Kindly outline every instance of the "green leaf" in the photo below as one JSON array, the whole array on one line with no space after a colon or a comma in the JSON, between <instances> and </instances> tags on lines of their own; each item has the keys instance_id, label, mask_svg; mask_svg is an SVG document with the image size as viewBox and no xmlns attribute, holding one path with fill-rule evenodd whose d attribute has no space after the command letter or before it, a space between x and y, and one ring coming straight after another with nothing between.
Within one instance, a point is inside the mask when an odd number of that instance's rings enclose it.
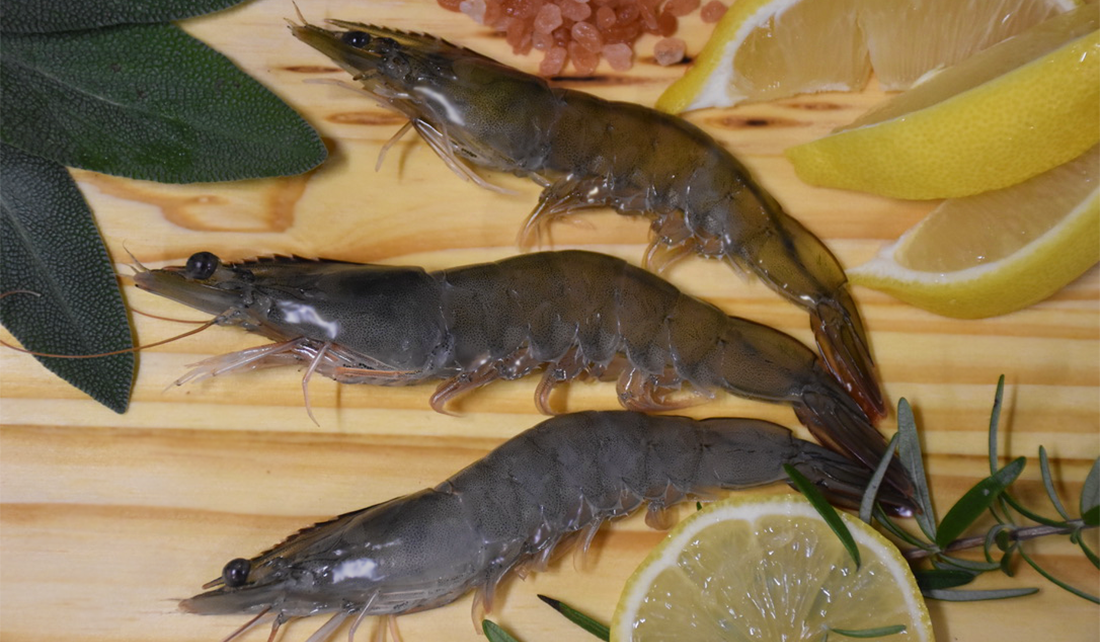
<instances>
[{"instance_id":1,"label":"green leaf","mask_svg":"<svg viewBox=\"0 0 1100 642\"><path fill-rule=\"evenodd\" d=\"M829 632L843 636L853 638L875 638L888 636L904 632L906 629L906 625L895 625L865 629L851 630L834 628L830 627Z\"/></svg>"},{"instance_id":2,"label":"green leaf","mask_svg":"<svg viewBox=\"0 0 1100 642\"><path fill-rule=\"evenodd\" d=\"M914 570L914 575L921 592L952 588L970 583L978 573L959 569L952 570L934 569L936 570Z\"/></svg>"},{"instance_id":3,"label":"green leaf","mask_svg":"<svg viewBox=\"0 0 1100 642\"><path fill-rule=\"evenodd\" d=\"M1092 595L1063 582L1059 580L1042 568L1020 547L1019 554L1031 567L1048 580L1063 589L1077 596L1100 605L1100 597Z\"/></svg>"},{"instance_id":4,"label":"green leaf","mask_svg":"<svg viewBox=\"0 0 1100 642\"><path fill-rule=\"evenodd\" d=\"M1083 485L1080 501L1080 510L1082 518L1086 525L1093 526L1100 524L1100 458L1097 458L1090 470Z\"/></svg>"},{"instance_id":5,"label":"green leaf","mask_svg":"<svg viewBox=\"0 0 1100 642\"><path fill-rule=\"evenodd\" d=\"M0 299L0 321L27 349L54 354L85 355L133 348L132 335L112 264L87 206L68 172L61 166L0 144L0 268L0 293L12 293ZM131 352L99 358L83 359L37 358L50 370L118 413L126 411L134 374L134 357Z\"/></svg>"},{"instance_id":6,"label":"green leaf","mask_svg":"<svg viewBox=\"0 0 1100 642\"><path fill-rule=\"evenodd\" d=\"M989 427L989 442L988 449L990 469L990 475L995 474L998 468L998 455L997 434L999 422L1000 411L1002 406L1005 378L1003 374L999 378L995 393L994 403L991 413Z\"/></svg>"},{"instance_id":7,"label":"green leaf","mask_svg":"<svg viewBox=\"0 0 1100 642\"><path fill-rule=\"evenodd\" d=\"M173 21L220 10L241 2L241 0L82 0L76 3L69 0L0 0L0 30L7 32L39 33L87 29L118 24Z\"/></svg>"},{"instance_id":8,"label":"green leaf","mask_svg":"<svg viewBox=\"0 0 1100 642\"><path fill-rule=\"evenodd\" d=\"M934 546L930 544L923 542L916 537L900 527L883 511L880 505L875 505L874 510L874 517L886 530L899 539L914 547L930 551L934 550Z\"/></svg>"},{"instance_id":9,"label":"green leaf","mask_svg":"<svg viewBox=\"0 0 1100 642\"><path fill-rule=\"evenodd\" d=\"M968 601L982 601L1013 598L1034 594L1038 592L1038 588L1019 588L1014 589L970 590L933 590L921 593L927 598L940 600L961 602Z\"/></svg>"},{"instance_id":10,"label":"green leaf","mask_svg":"<svg viewBox=\"0 0 1100 642\"><path fill-rule=\"evenodd\" d=\"M1040 445L1039 449L1040 471L1044 487L1052 503L1056 510L1065 520L1069 520L1070 518L1058 496L1054 486L1052 476L1050 471L1049 462L1045 448Z\"/></svg>"},{"instance_id":11,"label":"green leaf","mask_svg":"<svg viewBox=\"0 0 1100 642\"><path fill-rule=\"evenodd\" d=\"M1026 464L1026 458L1020 457L993 475L980 481L967 491L947 513L939 525L935 541L939 548L944 549L957 538L979 517L987 510L1001 492L1016 480Z\"/></svg>"},{"instance_id":12,"label":"green leaf","mask_svg":"<svg viewBox=\"0 0 1100 642\"><path fill-rule=\"evenodd\" d=\"M517 640L497 624L487 619L482 621L482 628L488 642L517 642Z\"/></svg>"},{"instance_id":13,"label":"green leaf","mask_svg":"<svg viewBox=\"0 0 1100 642\"><path fill-rule=\"evenodd\" d=\"M556 599L538 593L538 598L550 606L569 620L591 634L605 642L609 640L610 631L608 626Z\"/></svg>"},{"instance_id":14,"label":"green leaf","mask_svg":"<svg viewBox=\"0 0 1100 642\"><path fill-rule=\"evenodd\" d=\"M936 538L936 523L931 501L915 419L908 401L903 397L898 403L898 451L900 461L913 477L915 499L920 510L914 517L924 534L934 542Z\"/></svg>"},{"instance_id":15,"label":"green leaf","mask_svg":"<svg viewBox=\"0 0 1100 642\"><path fill-rule=\"evenodd\" d=\"M173 183L221 181L302 173L320 163L327 153L316 132L289 107L223 56L171 24L113 26L96 30L50 34L5 34L0 65L0 108L5 116L0 140L62 164L128 177Z\"/></svg>"},{"instance_id":16,"label":"green leaf","mask_svg":"<svg viewBox=\"0 0 1100 642\"><path fill-rule=\"evenodd\" d=\"M871 524L872 512L875 499L889 465L892 460L899 434L895 433L889 442L886 451L882 457L863 495L859 509L859 518L866 523Z\"/></svg>"},{"instance_id":17,"label":"green leaf","mask_svg":"<svg viewBox=\"0 0 1100 642\"><path fill-rule=\"evenodd\" d=\"M942 569L949 568L953 570L958 569L978 573L995 570L999 569L999 564L995 563L969 560L943 554L937 555L937 567Z\"/></svg>"},{"instance_id":18,"label":"green leaf","mask_svg":"<svg viewBox=\"0 0 1100 642\"><path fill-rule=\"evenodd\" d=\"M792 466L788 464L783 464L783 468L793 484L810 502L837 536L854 561L858 571L861 563L859 549L850 532L835 509L831 506L818 489L805 476Z\"/></svg>"},{"instance_id":19,"label":"green leaf","mask_svg":"<svg viewBox=\"0 0 1100 642\"><path fill-rule=\"evenodd\" d=\"M1078 538L1077 543L1091 563L1097 568L1100 569L1100 559L1095 552L1094 553L1085 542L1083 538Z\"/></svg>"}]
</instances>

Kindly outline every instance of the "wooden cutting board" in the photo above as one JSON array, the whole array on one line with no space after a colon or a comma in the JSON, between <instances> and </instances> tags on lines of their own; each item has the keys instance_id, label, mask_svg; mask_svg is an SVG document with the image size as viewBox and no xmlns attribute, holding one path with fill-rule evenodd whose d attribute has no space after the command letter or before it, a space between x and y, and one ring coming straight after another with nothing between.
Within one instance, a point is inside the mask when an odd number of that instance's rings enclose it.
<instances>
[{"instance_id":1,"label":"wooden cutting board","mask_svg":"<svg viewBox=\"0 0 1100 642\"><path fill-rule=\"evenodd\" d=\"M60 382L25 355L0 349L0 482L0 636L7 642L30 640L100 641L218 640L246 618L185 616L175 602L196 592L233 557L252 555L316 521L435 484L540 419L531 402L535 380L497 384L463 399L458 417L435 414L427 408L431 387L383 388L343 386L317 378L309 388L318 427L305 415L298 371L277 369L171 387L192 361L262 342L233 329L218 329L142 353L130 412L116 416ZM317 53L289 36L283 19L295 14L289 1L262 0L184 25L292 104L320 130L332 152L325 166L305 176L234 184L167 186L80 172L76 175L122 273L127 250L147 265L180 264L194 251L208 250L230 259L277 253L441 268L514 255L516 232L537 200L537 186L514 177L490 177L516 193L499 195L458 179L425 145L410 136L393 147L378 172L375 157L403 121L360 94L315 80L346 78ZM1008 379L1002 438L1009 454L1033 458L1017 487L1028 504L1051 515L1038 480L1037 447L1047 447L1063 498L1077 498L1100 442L1100 274L1095 268L1052 299L1017 314L983 321L958 321L933 316L871 290L855 289L892 404L904 396L914 405L923 433L934 496L941 512L986 472L986 424L998 374ZM821 136L884 98L873 88L859 94L821 94L688 116L739 155L761 182L848 265L861 264L935 206L805 186L781 154L786 147ZM629 573L662 537L634 517L603 531L584 564L557 563L547 572L505 584L493 617L525 642L589 639L534 597L548 593L608 620ZM1024 566L1016 578L986 577L980 587L1040 586L1040 594L1008 602L930 605L938 640L1098 639L1098 607L1054 587ZM307 2L298 3L308 19L338 18L429 31L531 71L538 59L514 57L501 37L429 0ZM671 281L733 313L755 319L810 341L806 316L755 282L742 281L719 264L689 258L670 272ZM554 248L585 247L639 262L648 236L644 221L596 212L554 227ZM654 39L643 39L633 70L562 81L566 86L649 105L683 68L659 68L651 58ZM474 640L469 596L453 605L399 619L405 641ZM1060 576L1097 593L1097 573L1071 545L1051 539L1030 546L1035 556ZM724 396L688 411L695 416L746 415L779 421L806 436L789 409ZM615 408L613 384L577 384L567 392L570 409ZM127 302L137 311L196 320L201 315L127 286ZM138 339L147 344L188 327L135 315ZM681 35L697 53L710 30L695 17L683 20ZM322 622L317 618L288 625L282 640L305 640ZM243 639L265 640L265 630Z\"/></svg>"}]
</instances>

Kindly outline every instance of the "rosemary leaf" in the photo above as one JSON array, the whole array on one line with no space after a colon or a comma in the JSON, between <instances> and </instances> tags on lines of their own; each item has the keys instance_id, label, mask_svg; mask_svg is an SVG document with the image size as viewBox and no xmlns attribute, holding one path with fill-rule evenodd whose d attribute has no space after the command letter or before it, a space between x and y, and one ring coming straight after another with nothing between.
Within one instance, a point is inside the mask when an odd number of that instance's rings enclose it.
<instances>
[{"instance_id":1,"label":"rosemary leaf","mask_svg":"<svg viewBox=\"0 0 1100 642\"><path fill-rule=\"evenodd\" d=\"M871 524L872 511L877 494L885 475L887 468L892 460L899 434L895 433L888 444L886 451L879 463L867 487L861 500L859 511L859 518L866 523Z\"/></svg>"},{"instance_id":2,"label":"rosemary leaf","mask_svg":"<svg viewBox=\"0 0 1100 642\"><path fill-rule=\"evenodd\" d=\"M1044 487L1054 507L1065 521L1071 519L1060 500L1054 487L1049 465L1049 462L1045 448L1040 444L1039 453L1040 471Z\"/></svg>"},{"instance_id":3,"label":"rosemary leaf","mask_svg":"<svg viewBox=\"0 0 1100 642\"><path fill-rule=\"evenodd\" d=\"M959 569L952 570L944 569L934 569L932 570L918 570L914 571L915 578L922 593L932 590L948 589L967 584L975 578L978 573Z\"/></svg>"},{"instance_id":4,"label":"rosemary leaf","mask_svg":"<svg viewBox=\"0 0 1100 642\"><path fill-rule=\"evenodd\" d=\"M921 593L927 598L940 600L961 602L970 601L983 601L1012 598L1038 593L1039 588L1019 588L1014 589L972 590L934 590Z\"/></svg>"},{"instance_id":5,"label":"rosemary leaf","mask_svg":"<svg viewBox=\"0 0 1100 642\"><path fill-rule=\"evenodd\" d=\"M609 641L610 631L608 626L596 620L590 616L556 599L538 593L538 598L550 606L569 620L594 636L606 642Z\"/></svg>"},{"instance_id":6,"label":"rosemary leaf","mask_svg":"<svg viewBox=\"0 0 1100 642\"><path fill-rule=\"evenodd\" d=\"M979 517L988 509L993 502L1007 487L1013 483L1022 471L1026 463L1026 458L1020 457L992 475L978 482L947 512L939 526L935 541L939 548L944 549L959 536Z\"/></svg>"},{"instance_id":7,"label":"rosemary leaf","mask_svg":"<svg viewBox=\"0 0 1100 642\"><path fill-rule=\"evenodd\" d=\"M1003 399L1004 385L1005 378L1003 374L998 379L993 407L991 413L989 427L989 440L988 449L990 469L990 475L995 474L998 468L998 456L997 433L999 422L999 417Z\"/></svg>"},{"instance_id":8,"label":"rosemary leaf","mask_svg":"<svg viewBox=\"0 0 1100 642\"><path fill-rule=\"evenodd\" d=\"M1048 580L1063 589L1077 596L1100 605L1100 597L1092 595L1065 583L1059 580L1038 565L1023 549L1023 547L1019 547L1019 554L1031 567Z\"/></svg>"},{"instance_id":9,"label":"rosemary leaf","mask_svg":"<svg viewBox=\"0 0 1100 642\"><path fill-rule=\"evenodd\" d=\"M837 536L854 561L858 570L861 563L859 550L850 532L836 511L828 502L816 487L801 473L789 464L784 464L783 468L794 485L810 502Z\"/></svg>"},{"instance_id":10,"label":"rosemary leaf","mask_svg":"<svg viewBox=\"0 0 1100 642\"><path fill-rule=\"evenodd\" d=\"M923 459L914 416L907 400L903 397L898 404L898 451L901 462L913 477L915 497L920 512L915 515L916 521L926 536L932 541L936 541L936 521L930 498L927 479L923 464Z\"/></svg>"},{"instance_id":11,"label":"rosemary leaf","mask_svg":"<svg viewBox=\"0 0 1100 642\"><path fill-rule=\"evenodd\" d=\"M1080 510L1082 518L1085 524L1091 526L1100 525L1100 456L1094 462L1086 478L1080 499Z\"/></svg>"},{"instance_id":12,"label":"rosemary leaf","mask_svg":"<svg viewBox=\"0 0 1100 642\"><path fill-rule=\"evenodd\" d=\"M482 629L488 641L489 642L518 642L515 638L497 624L487 619L482 621Z\"/></svg>"},{"instance_id":13,"label":"rosemary leaf","mask_svg":"<svg viewBox=\"0 0 1100 642\"><path fill-rule=\"evenodd\" d=\"M875 638L888 636L904 632L906 629L906 625L895 625L865 629L853 630L833 628L829 627L829 632L851 638Z\"/></svg>"}]
</instances>

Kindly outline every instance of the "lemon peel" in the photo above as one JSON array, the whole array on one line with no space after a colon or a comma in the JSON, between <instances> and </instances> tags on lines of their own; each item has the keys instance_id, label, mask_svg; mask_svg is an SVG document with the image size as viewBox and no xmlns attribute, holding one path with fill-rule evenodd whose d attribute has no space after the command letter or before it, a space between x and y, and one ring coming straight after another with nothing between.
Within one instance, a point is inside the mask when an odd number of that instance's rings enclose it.
<instances>
[{"instance_id":1,"label":"lemon peel","mask_svg":"<svg viewBox=\"0 0 1100 642\"><path fill-rule=\"evenodd\" d=\"M1013 187L959 199L948 200L867 263L847 271L852 283L880 290L910 304L944 316L959 318L983 318L1004 314L1027 307L1050 296L1100 261L1100 147L1095 147L1073 161Z\"/></svg>"},{"instance_id":2,"label":"lemon peel","mask_svg":"<svg viewBox=\"0 0 1100 642\"><path fill-rule=\"evenodd\" d=\"M873 66L880 86L888 90L906 89L929 70L952 65L1051 16L1075 8L1078 0L995 0L963 3L953 0L739 0L730 7L685 75L670 86L658 99L656 108L672 113L708 107L730 106L745 100L771 100L805 92L860 90L865 84Z\"/></svg>"},{"instance_id":3,"label":"lemon peel","mask_svg":"<svg viewBox=\"0 0 1100 642\"><path fill-rule=\"evenodd\" d=\"M785 150L799 177L809 184L864 191L897 198L920 199L958 197L1011 186L1073 159L1100 141L1100 44L1100 5L1087 5L1050 20L946 70L892 100L843 129L821 139ZM1007 71L1003 68L1030 55L1035 57Z\"/></svg>"}]
</instances>

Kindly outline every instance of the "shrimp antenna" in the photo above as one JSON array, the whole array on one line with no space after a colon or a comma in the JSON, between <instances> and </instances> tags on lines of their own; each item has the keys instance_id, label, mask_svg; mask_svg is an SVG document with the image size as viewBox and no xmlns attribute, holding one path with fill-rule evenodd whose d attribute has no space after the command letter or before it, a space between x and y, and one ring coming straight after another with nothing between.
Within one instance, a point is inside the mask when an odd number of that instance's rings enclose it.
<instances>
[{"instance_id":1,"label":"shrimp antenna","mask_svg":"<svg viewBox=\"0 0 1100 642\"><path fill-rule=\"evenodd\" d=\"M137 346L130 348L88 355L68 355L39 352L19 347L0 339L0 346L31 355L41 357L72 359L81 359L96 358L134 352L166 344L198 333L214 325L217 320L216 318L205 322L199 327L169 338L149 344ZM1 297L11 293L4 293Z\"/></svg>"}]
</instances>

